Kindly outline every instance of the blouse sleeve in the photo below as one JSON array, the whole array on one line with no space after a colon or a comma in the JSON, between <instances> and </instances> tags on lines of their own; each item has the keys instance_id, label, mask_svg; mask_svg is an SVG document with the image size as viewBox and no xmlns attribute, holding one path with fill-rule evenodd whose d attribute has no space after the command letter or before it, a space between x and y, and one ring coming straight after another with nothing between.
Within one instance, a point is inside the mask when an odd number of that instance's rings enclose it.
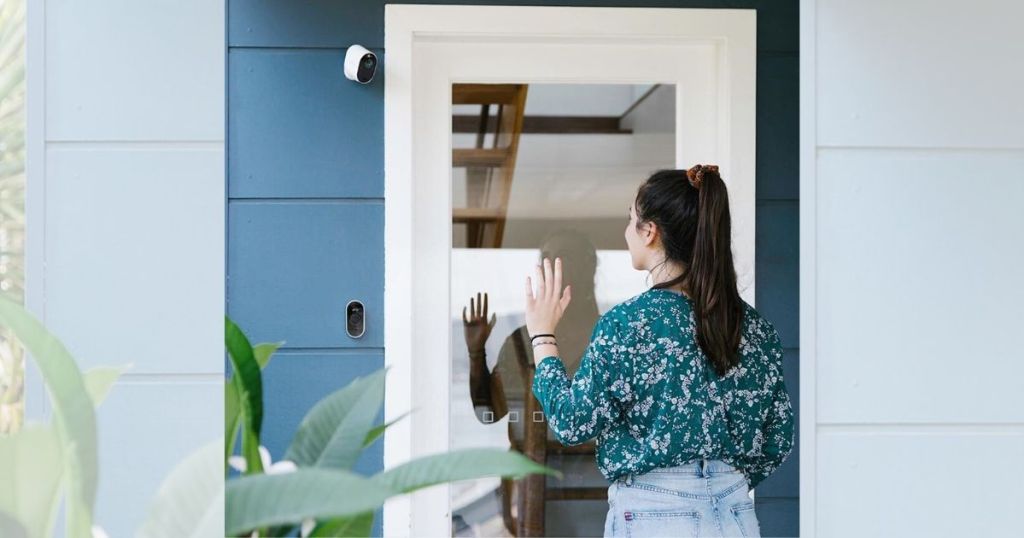
<instances>
[{"instance_id":1,"label":"blouse sleeve","mask_svg":"<svg viewBox=\"0 0 1024 538\"><path fill-rule=\"evenodd\" d=\"M783 350L777 334L773 330L773 336L769 344L773 361L773 366L769 373L772 401L769 407L768 417L763 426L760 435L762 441L760 453L747 469L749 480L749 488L752 489L769 476L781 465L792 451L794 443L794 414L791 400L783 376L782 362Z\"/></svg>"},{"instance_id":2,"label":"blouse sleeve","mask_svg":"<svg viewBox=\"0 0 1024 538\"><path fill-rule=\"evenodd\" d=\"M608 421L619 414L615 390L622 385L626 354L626 347L616 323L603 315L596 324L579 367L570 382L561 360L554 356L545 357L537 363L532 388L557 439L564 445L578 445L596 437Z\"/></svg>"}]
</instances>

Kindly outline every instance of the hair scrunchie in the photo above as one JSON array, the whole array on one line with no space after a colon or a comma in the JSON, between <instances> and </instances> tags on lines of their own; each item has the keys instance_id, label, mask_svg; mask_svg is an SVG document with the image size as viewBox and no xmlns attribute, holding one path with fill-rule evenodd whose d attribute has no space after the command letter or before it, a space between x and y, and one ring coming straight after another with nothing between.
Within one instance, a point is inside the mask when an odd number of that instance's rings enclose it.
<instances>
[{"instance_id":1,"label":"hair scrunchie","mask_svg":"<svg viewBox=\"0 0 1024 538\"><path fill-rule=\"evenodd\" d=\"M698 164L685 171L689 182L694 188L699 189L703 181L705 172L712 172L717 174L719 169L718 165L706 165Z\"/></svg>"}]
</instances>

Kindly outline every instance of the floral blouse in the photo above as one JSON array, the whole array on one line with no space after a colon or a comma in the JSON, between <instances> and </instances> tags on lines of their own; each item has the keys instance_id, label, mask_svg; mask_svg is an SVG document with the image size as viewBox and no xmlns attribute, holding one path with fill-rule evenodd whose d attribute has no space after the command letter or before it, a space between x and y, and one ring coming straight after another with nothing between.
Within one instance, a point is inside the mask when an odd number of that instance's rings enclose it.
<instances>
[{"instance_id":1,"label":"floral blouse","mask_svg":"<svg viewBox=\"0 0 1024 538\"><path fill-rule=\"evenodd\" d=\"M794 414L783 376L783 352L776 328L745 302L745 319L739 348L741 363L719 378L696 343L694 316L690 299L673 290L652 288L613 307L599 318L577 372L571 382L559 357L546 356L537 363L532 388L557 439L565 445L578 445L597 436L597 465L609 482L628 473L642 474L653 468L678 465L703 458L724 460L744 472L751 490L777 469L789 455L794 445Z\"/></svg>"}]
</instances>

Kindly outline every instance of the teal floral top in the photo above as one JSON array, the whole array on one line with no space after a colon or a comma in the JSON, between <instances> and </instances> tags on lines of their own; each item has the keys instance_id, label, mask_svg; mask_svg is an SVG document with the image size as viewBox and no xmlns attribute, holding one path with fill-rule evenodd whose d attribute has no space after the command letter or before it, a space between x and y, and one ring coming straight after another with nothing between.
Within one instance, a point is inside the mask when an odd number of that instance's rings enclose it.
<instances>
[{"instance_id":1,"label":"teal floral top","mask_svg":"<svg viewBox=\"0 0 1024 538\"><path fill-rule=\"evenodd\" d=\"M546 356L537 363L532 388L557 439L565 445L576 445L597 437L597 465L609 482L628 473L640 474L654 468L672 466L704 458L724 460L744 472L751 490L779 467L789 455L794 443L794 414L783 376L783 352L776 328L745 302L745 319L739 350L742 357L739 364L719 379L695 341L695 321L690 300L676 291L652 288L613 307L599 318L578 369L571 382L559 357Z\"/></svg>"}]
</instances>

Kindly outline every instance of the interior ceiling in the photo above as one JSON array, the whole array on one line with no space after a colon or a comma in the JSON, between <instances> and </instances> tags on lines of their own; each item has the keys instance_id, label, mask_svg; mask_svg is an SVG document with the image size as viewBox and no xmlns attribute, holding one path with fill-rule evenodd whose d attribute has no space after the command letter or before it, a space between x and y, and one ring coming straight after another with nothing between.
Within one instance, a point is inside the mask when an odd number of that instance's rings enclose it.
<instances>
[{"instance_id":1,"label":"interior ceiling","mask_svg":"<svg viewBox=\"0 0 1024 538\"><path fill-rule=\"evenodd\" d=\"M630 110L621 123L632 130L629 134L586 133L520 134L519 147L508 210L508 219L559 219L616 218L625 223L628 207L640 183L655 170L674 166L675 112L674 85L661 85L630 111L636 100L645 95L652 85L604 85L545 84L529 86L525 114L571 116L612 116ZM473 147L476 134L454 133L453 147ZM480 115L480 107L474 105L455 105L453 114ZM464 177L464 170L455 170L455 185ZM456 205L463 204L457 187L454 191ZM491 114L495 113L497 107L491 106Z\"/></svg>"}]
</instances>

